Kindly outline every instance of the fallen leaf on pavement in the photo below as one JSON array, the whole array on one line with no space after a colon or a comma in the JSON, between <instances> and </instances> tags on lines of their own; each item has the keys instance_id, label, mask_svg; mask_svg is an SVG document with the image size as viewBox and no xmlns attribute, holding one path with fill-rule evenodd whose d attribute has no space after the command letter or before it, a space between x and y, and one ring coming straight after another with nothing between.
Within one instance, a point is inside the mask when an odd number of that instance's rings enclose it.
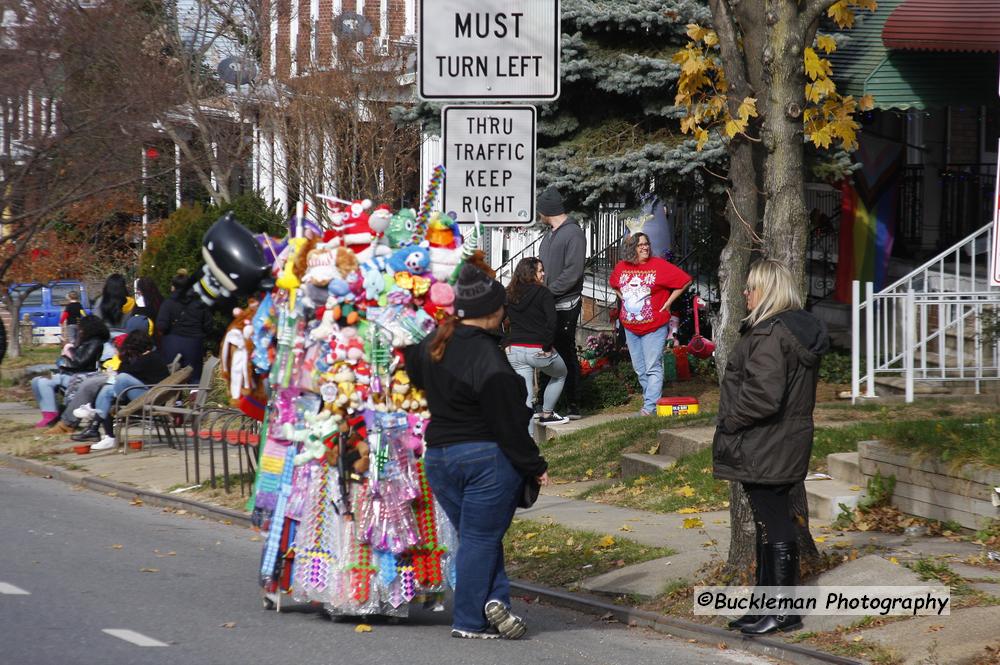
<instances>
[{"instance_id":1,"label":"fallen leaf on pavement","mask_svg":"<svg viewBox=\"0 0 1000 665\"><path fill-rule=\"evenodd\" d=\"M686 518L683 522L683 528L686 529L699 528L703 526L703 521L699 518Z\"/></svg>"},{"instance_id":2,"label":"fallen leaf on pavement","mask_svg":"<svg viewBox=\"0 0 1000 665\"><path fill-rule=\"evenodd\" d=\"M688 485L683 486L674 491L674 494L683 497L689 498L695 496L695 490Z\"/></svg>"},{"instance_id":3,"label":"fallen leaf on pavement","mask_svg":"<svg viewBox=\"0 0 1000 665\"><path fill-rule=\"evenodd\" d=\"M818 543L822 543L826 541L826 537L824 536L816 536L818 537L814 537L814 542Z\"/></svg>"},{"instance_id":4,"label":"fallen leaf on pavement","mask_svg":"<svg viewBox=\"0 0 1000 665\"><path fill-rule=\"evenodd\" d=\"M130 501L130 504L136 506L143 505L143 500L137 497Z\"/></svg>"},{"instance_id":5,"label":"fallen leaf on pavement","mask_svg":"<svg viewBox=\"0 0 1000 665\"><path fill-rule=\"evenodd\" d=\"M219 625L221 627L229 629L233 628L236 626L236 622L227 622Z\"/></svg>"},{"instance_id":6,"label":"fallen leaf on pavement","mask_svg":"<svg viewBox=\"0 0 1000 665\"><path fill-rule=\"evenodd\" d=\"M367 624L358 624L354 630L357 633L368 633L373 632L372 626Z\"/></svg>"},{"instance_id":7,"label":"fallen leaf on pavement","mask_svg":"<svg viewBox=\"0 0 1000 665\"><path fill-rule=\"evenodd\" d=\"M686 507L675 511L679 514L694 514L700 512L695 508L690 507Z\"/></svg>"},{"instance_id":8,"label":"fallen leaf on pavement","mask_svg":"<svg viewBox=\"0 0 1000 665\"><path fill-rule=\"evenodd\" d=\"M727 643L725 642L721 642L716 645L718 649L723 650L727 649L728 647Z\"/></svg>"},{"instance_id":9,"label":"fallen leaf on pavement","mask_svg":"<svg viewBox=\"0 0 1000 665\"><path fill-rule=\"evenodd\" d=\"M928 632L937 632L943 629L945 625L933 625L928 628Z\"/></svg>"},{"instance_id":10,"label":"fallen leaf on pavement","mask_svg":"<svg viewBox=\"0 0 1000 665\"><path fill-rule=\"evenodd\" d=\"M123 545L121 544L112 544L111 547L113 549L123 549Z\"/></svg>"},{"instance_id":11,"label":"fallen leaf on pavement","mask_svg":"<svg viewBox=\"0 0 1000 665\"><path fill-rule=\"evenodd\" d=\"M633 528L627 524L623 524L619 529L620 531L629 532L633 531Z\"/></svg>"},{"instance_id":12,"label":"fallen leaf on pavement","mask_svg":"<svg viewBox=\"0 0 1000 665\"><path fill-rule=\"evenodd\" d=\"M156 568L142 568L141 567L140 572L145 573L158 573L160 569Z\"/></svg>"},{"instance_id":13,"label":"fallen leaf on pavement","mask_svg":"<svg viewBox=\"0 0 1000 665\"><path fill-rule=\"evenodd\" d=\"M897 558L897 557L893 557L895 556L889 558L890 563L897 565L899 565L899 562Z\"/></svg>"},{"instance_id":14,"label":"fallen leaf on pavement","mask_svg":"<svg viewBox=\"0 0 1000 665\"><path fill-rule=\"evenodd\" d=\"M258 542L262 539L258 536L252 536L250 539L251 542Z\"/></svg>"},{"instance_id":15,"label":"fallen leaf on pavement","mask_svg":"<svg viewBox=\"0 0 1000 665\"><path fill-rule=\"evenodd\" d=\"M187 510L183 509L180 509L176 511L176 514L181 515L187 514Z\"/></svg>"},{"instance_id":16,"label":"fallen leaf on pavement","mask_svg":"<svg viewBox=\"0 0 1000 665\"><path fill-rule=\"evenodd\" d=\"M863 636L858 636L854 638L853 637L853 642L859 642L863 640L864 639Z\"/></svg>"}]
</instances>

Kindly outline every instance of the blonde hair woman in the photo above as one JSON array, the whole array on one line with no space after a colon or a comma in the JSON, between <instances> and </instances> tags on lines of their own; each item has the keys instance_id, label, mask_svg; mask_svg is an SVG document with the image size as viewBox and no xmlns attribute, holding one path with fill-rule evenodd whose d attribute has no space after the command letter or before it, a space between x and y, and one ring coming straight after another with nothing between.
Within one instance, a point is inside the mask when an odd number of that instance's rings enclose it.
<instances>
[{"instance_id":1,"label":"blonde hair woman","mask_svg":"<svg viewBox=\"0 0 1000 665\"><path fill-rule=\"evenodd\" d=\"M795 586L798 580L799 554L788 492L807 475L813 439L813 413L820 357L830 346L825 324L802 309L802 298L788 268L774 259L764 259L751 265L745 293L749 313L741 329L742 335L728 358L720 396L718 424L713 443L714 477L742 483L748 495L757 530L756 583L761 586ZM747 615L729 623L729 627L751 635L799 629L802 625L800 617L792 615L768 616Z\"/></svg>"}]
</instances>

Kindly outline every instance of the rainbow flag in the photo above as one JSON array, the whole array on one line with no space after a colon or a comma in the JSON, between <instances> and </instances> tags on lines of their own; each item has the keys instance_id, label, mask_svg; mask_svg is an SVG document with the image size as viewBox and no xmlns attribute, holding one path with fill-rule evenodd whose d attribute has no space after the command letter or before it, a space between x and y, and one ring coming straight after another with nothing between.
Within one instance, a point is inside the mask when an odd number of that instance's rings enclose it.
<instances>
[{"instance_id":1,"label":"rainbow flag","mask_svg":"<svg viewBox=\"0 0 1000 665\"><path fill-rule=\"evenodd\" d=\"M854 173L852 178L842 183L842 202L835 298L842 302L851 302L851 281L873 282L876 291L886 286L889 261L892 251L898 214L898 194L902 168L902 144L868 136L863 138L853 158L863 166Z\"/></svg>"}]
</instances>

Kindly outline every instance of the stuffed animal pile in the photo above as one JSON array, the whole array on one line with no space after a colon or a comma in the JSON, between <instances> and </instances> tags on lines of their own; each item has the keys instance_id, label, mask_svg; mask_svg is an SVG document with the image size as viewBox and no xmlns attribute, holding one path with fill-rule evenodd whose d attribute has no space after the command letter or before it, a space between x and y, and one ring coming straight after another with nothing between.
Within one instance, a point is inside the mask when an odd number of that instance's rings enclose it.
<instances>
[{"instance_id":1,"label":"stuffed animal pile","mask_svg":"<svg viewBox=\"0 0 1000 665\"><path fill-rule=\"evenodd\" d=\"M286 592L299 602L322 602L331 614L401 616L416 598L434 604L453 579L454 532L429 491L421 459L429 416L425 396L408 378L400 348L423 340L453 308L453 284L464 261L483 265L476 228L465 239L453 219L432 209L444 172L439 166L420 210L395 210L363 200L346 201L324 196L324 215L307 215L300 205L286 239L256 237L270 268L274 287L237 312L223 343L223 362L233 403L264 421L253 507L254 522L267 534L260 571L261 583L271 600Z\"/></svg>"}]
</instances>

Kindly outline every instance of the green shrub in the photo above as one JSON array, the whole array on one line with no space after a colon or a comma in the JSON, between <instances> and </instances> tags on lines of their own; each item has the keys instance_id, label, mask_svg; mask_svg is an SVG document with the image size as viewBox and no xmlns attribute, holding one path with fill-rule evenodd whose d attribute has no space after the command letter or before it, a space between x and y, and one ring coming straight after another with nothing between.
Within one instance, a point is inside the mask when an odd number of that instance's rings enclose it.
<instances>
[{"instance_id":1,"label":"green shrub","mask_svg":"<svg viewBox=\"0 0 1000 665\"><path fill-rule=\"evenodd\" d=\"M580 407L587 410L597 410L627 404L632 394L639 393L639 383L631 364L626 362L620 362L612 367L592 374L582 379L579 388Z\"/></svg>"},{"instance_id":2,"label":"green shrub","mask_svg":"<svg viewBox=\"0 0 1000 665\"><path fill-rule=\"evenodd\" d=\"M167 218L158 222L149 237L146 250L140 258L140 275L151 277L165 294L170 293L170 279L182 268L193 274L202 266L201 245L203 235L218 218L230 210L242 224L254 233L264 232L280 237L286 234L285 218L274 209L267 206L261 197L256 194L244 194L223 205L204 208L199 204L178 208Z\"/></svg>"},{"instance_id":3,"label":"green shrub","mask_svg":"<svg viewBox=\"0 0 1000 665\"><path fill-rule=\"evenodd\" d=\"M819 380L829 383L842 384L847 384L851 382L852 359L850 353L838 352L831 352L822 356L821 364L819 370Z\"/></svg>"}]
</instances>

